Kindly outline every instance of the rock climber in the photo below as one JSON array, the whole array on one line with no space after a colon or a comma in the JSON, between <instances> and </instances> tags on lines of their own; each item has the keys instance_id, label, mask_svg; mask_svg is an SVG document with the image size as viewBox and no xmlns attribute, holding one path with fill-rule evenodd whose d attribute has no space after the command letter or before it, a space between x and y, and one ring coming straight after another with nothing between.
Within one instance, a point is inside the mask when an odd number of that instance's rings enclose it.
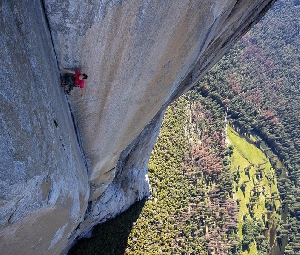
<instances>
[{"instance_id":1,"label":"rock climber","mask_svg":"<svg viewBox=\"0 0 300 255\"><path fill-rule=\"evenodd\" d=\"M67 73L63 75L62 82L62 86L66 87L66 91L68 95L71 95L71 91L72 91L74 87L80 87L81 91L81 98L85 97L84 96L85 90L84 92L85 81L83 81L89 77L84 73L80 73L79 71L75 71L68 69L62 68L64 67L60 67L58 68L62 71Z\"/></svg>"}]
</instances>

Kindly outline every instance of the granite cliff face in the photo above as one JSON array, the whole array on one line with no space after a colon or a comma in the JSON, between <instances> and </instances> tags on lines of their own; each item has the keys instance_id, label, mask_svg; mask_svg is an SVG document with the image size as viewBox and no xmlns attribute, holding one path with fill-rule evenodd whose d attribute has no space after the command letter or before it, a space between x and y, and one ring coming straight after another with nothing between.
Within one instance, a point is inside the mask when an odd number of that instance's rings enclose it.
<instances>
[{"instance_id":1,"label":"granite cliff face","mask_svg":"<svg viewBox=\"0 0 300 255\"><path fill-rule=\"evenodd\" d=\"M147 173L148 159L157 135L165 107L199 80L205 73L248 28L259 19L273 1L269 0L204 0L127 1L117 0L81 1L69 0L19 1L3 0L1 4L1 37L0 134L1 138L0 207L0 249L6 254L57 254L65 252L76 236L86 233L92 226L125 210L135 201L150 194ZM81 100L78 90L66 99L60 84L57 63L62 66L81 70L89 75L86 85L85 98Z\"/></svg>"},{"instance_id":2,"label":"granite cliff face","mask_svg":"<svg viewBox=\"0 0 300 255\"><path fill-rule=\"evenodd\" d=\"M78 144L74 127L66 99L59 85L59 74L48 28L40 1L10 1L1 1L1 32L0 41L1 59L0 68L1 72L0 97L0 135L1 139L0 148L1 155L0 164L0 254L59 254L66 245L68 236L83 219L88 203L89 193L88 178L84 160Z\"/></svg>"}]
</instances>

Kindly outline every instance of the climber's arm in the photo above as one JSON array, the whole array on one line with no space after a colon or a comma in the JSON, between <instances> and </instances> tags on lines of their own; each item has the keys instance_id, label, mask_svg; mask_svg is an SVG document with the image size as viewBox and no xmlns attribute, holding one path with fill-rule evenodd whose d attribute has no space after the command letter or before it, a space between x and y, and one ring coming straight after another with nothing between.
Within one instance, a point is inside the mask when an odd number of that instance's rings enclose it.
<instances>
[{"instance_id":1,"label":"climber's arm","mask_svg":"<svg viewBox=\"0 0 300 255\"><path fill-rule=\"evenodd\" d=\"M64 68L59 66L59 69L62 71L69 73L75 74L75 71L67 69Z\"/></svg>"}]
</instances>

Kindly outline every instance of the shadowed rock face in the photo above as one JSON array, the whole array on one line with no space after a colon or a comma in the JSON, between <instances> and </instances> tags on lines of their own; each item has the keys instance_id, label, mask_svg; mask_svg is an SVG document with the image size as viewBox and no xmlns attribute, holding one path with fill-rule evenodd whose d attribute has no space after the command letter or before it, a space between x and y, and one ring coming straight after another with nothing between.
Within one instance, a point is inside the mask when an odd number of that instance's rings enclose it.
<instances>
[{"instance_id":1,"label":"shadowed rock face","mask_svg":"<svg viewBox=\"0 0 300 255\"><path fill-rule=\"evenodd\" d=\"M57 254L70 244L76 236L86 232L94 225L123 211L137 200L150 194L147 173L148 159L158 133L165 107L186 90L193 86L225 52L267 9L272 0L185 0L144 1L124 0L83 1L67 0L43 0L46 18L40 1L23 1L3 0L1 4L1 35L0 134L1 138L0 193L0 249L8 254L29 254ZM85 98L81 99L77 90L69 98L76 125L75 132L67 101L60 86L56 58L60 65L69 68L76 68L90 75L86 83ZM46 22L49 22L51 37Z\"/></svg>"},{"instance_id":2,"label":"shadowed rock face","mask_svg":"<svg viewBox=\"0 0 300 255\"><path fill-rule=\"evenodd\" d=\"M48 28L45 19L42 6L39 1L14 1L8 0L0 2L0 31L0 50L1 54L0 71L0 165L0 254L58 254L67 244L67 238L76 228L82 220L87 207L89 192L88 177L84 162L78 144L67 102L59 84L59 74Z\"/></svg>"}]
</instances>

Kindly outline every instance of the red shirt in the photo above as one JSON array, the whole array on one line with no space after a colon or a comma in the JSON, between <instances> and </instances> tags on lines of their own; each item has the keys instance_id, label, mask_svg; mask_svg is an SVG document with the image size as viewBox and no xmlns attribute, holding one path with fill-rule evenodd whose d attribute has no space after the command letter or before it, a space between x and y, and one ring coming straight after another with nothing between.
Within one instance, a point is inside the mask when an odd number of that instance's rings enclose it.
<instances>
[{"instance_id":1,"label":"red shirt","mask_svg":"<svg viewBox=\"0 0 300 255\"><path fill-rule=\"evenodd\" d=\"M75 80L74 78L75 85L76 87L80 87L82 90L84 87L85 82L84 80L80 80L79 77L81 74L80 72L76 71L75 72Z\"/></svg>"}]
</instances>

